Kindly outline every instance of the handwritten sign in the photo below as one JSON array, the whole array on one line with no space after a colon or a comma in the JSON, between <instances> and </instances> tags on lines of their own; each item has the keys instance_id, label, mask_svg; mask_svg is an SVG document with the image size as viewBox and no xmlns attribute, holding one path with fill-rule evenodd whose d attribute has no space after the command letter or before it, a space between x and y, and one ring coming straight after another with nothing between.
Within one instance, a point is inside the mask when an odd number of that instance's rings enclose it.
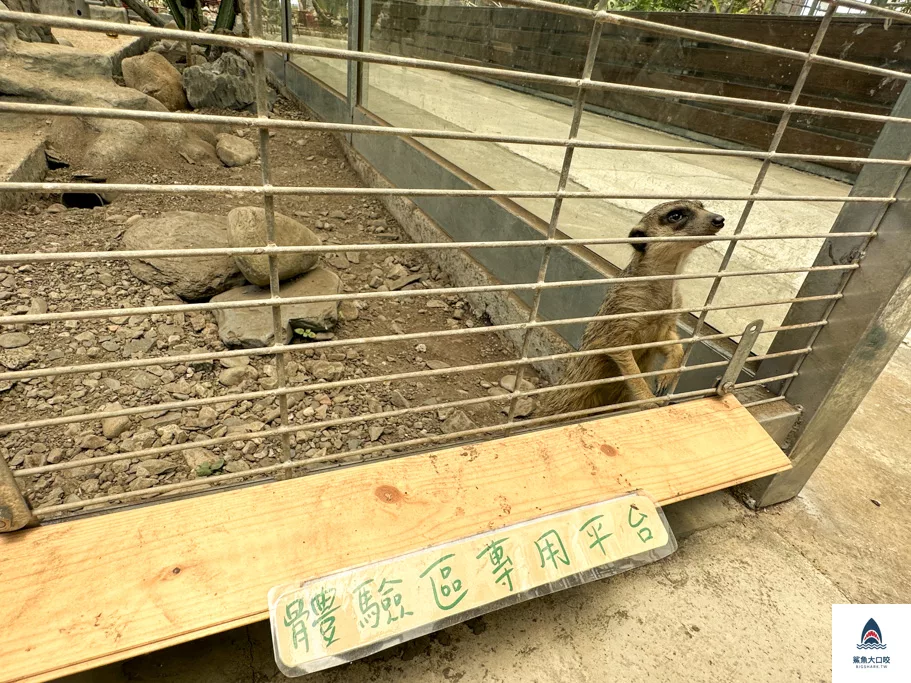
<instances>
[{"instance_id":1,"label":"handwritten sign","mask_svg":"<svg viewBox=\"0 0 911 683\"><path fill-rule=\"evenodd\" d=\"M577 508L309 581L275 588L269 592L270 617L276 662L286 676L299 676L357 659L385 648L514 603L601 578L665 557L676 550L676 543L661 512L649 498L637 493Z\"/></svg>"}]
</instances>

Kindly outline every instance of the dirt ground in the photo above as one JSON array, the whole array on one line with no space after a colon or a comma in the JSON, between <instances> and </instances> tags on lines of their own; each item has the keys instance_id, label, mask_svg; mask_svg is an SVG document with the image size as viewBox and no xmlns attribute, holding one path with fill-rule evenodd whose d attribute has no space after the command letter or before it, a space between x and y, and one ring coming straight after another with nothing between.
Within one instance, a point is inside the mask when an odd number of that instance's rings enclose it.
<instances>
[{"instance_id":1,"label":"dirt ground","mask_svg":"<svg viewBox=\"0 0 911 683\"><path fill-rule=\"evenodd\" d=\"M150 411L109 424L106 436L100 420L9 432L0 437L0 453L15 470L85 459L87 466L34 475L23 482L33 507L92 500L204 476L199 462L215 463L211 477L277 464L282 456L277 438L241 440L210 447L93 465L92 458L258 431L281 426L276 398L232 402L230 394L276 387L275 366L267 356L187 364L172 364L0 382L0 408L6 424L223 395L227 400L200 408ZM9 371L223 350L212 312L196 312L35 324L0 331L28 335L26 345L0 350L0 361ZM133 217L182 210L224 215L236 206L260 205L261 200L245 194L120 195L104 208L62 210L59 196L45 196L16 212L2 214L1 252L66 251L115 251L122 248L120 237ZM449 278L418 252L348 252L341 244L407 241L401 229L376 199L334 196L277 197L275 210L296 218L316 232L326 244L340 244L340 251L322 260L342 278L345 292L372 291L391 273L405 270L418 278L405 289L446 287ZM125 260L0 266L0 315L179 304L175 295L142 282L132 275ZM322 378L347 379L511 359L516 355L494 333L445 338L337 347L320 351L308 348L307 340L295 337L302 350L286 354L289 385L302 385ZM504 393L497 383L513 370L500 369L339 388L290 396L292 425ZM339 339L474 327L486 324L459 296L452 296L357 301L334 331ZM431 411L292 434L293 459L303 460L452 431L453 411ZM329 134L279 131L270 140L274 184L356 187L360 183ZM124 165L107 174L108 182L133 182L248 185L261 182L260 162L233 169L214 163L189 163L178 155L146 150L145 159ZM463 428L504 422L506 401L466 407ZM305 119L308 115L282 100L276 106L281 117ZM48 181L70 180L78 167L51 171ZM225 371L240 364L251 368L236 385Z\"/></svg>"}]
</instances>

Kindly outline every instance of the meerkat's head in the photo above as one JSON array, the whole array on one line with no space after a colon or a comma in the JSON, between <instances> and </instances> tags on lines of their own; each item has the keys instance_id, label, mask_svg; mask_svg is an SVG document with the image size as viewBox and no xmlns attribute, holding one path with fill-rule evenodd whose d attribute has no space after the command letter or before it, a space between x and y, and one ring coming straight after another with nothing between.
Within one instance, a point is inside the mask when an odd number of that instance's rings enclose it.
<instances>
[{"instance_id":1,"label":"meerkat's head","mask_svg":"<svg viewBox=\"0 0 911 683\"><path fill-rule=\"evenodd\" d=\"M724 226L725 221L724 217L706 210L700 201L678 200L660 204L648 211L631 231L629 237L702 236L716 235ZM699 240L664 242L634 242L630 245L640 254L669 259L677 258L708 242Z\"/></svg>"}]
</instances>

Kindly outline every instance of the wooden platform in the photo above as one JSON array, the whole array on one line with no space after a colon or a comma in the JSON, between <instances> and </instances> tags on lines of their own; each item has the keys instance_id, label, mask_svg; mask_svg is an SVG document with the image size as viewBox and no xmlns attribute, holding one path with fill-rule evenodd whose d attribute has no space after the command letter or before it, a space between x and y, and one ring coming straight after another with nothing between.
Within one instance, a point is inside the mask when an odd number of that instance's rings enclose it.
<instances>
[{"instance_id":1,"label":"wooden platform","mask_svg":"<svg viewBox=\"0 0 911 683\"><path fill-rule=\"evenodd\" d=\"M733 395L574 425L274 483L138 508L0 536L0 681L44 681L267 618L267 591L274 585L321 575L642 488L663 505L790 468L789 460Z\"/></svg>"}]
</instances>

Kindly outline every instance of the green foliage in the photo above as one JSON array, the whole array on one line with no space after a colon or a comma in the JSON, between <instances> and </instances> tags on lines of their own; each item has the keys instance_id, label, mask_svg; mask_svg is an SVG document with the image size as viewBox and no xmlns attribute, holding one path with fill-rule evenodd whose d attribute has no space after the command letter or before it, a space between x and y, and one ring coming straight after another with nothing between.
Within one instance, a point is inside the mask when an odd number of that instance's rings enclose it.
<instances>
[{"instance_id":1,"label":"green foliage","mask_svg":"<svg viewBox=\"0 0 911 683\"><path fill-rule=\"evenodd\" d=\"M179 29L184 30L186 27L185 17L187 10L179 0L164 0L168 8L168 12L173 18ZM199 0L195 0L195 2L190 8L190 29L194 31L201 31L201 10Z\"/></svg>"},{"instance_id":2,"label":"green foliage","mask_svg":"<svg viewBox=\"0 0 911 683\"><path fill-rule=\"evenodd\" d=\"M221 0L215 22L214 27L214 31L218 32L221 30L230 32L233 28L236 20L236 5L234 0Z\"/></svg>"}]
</instances>

